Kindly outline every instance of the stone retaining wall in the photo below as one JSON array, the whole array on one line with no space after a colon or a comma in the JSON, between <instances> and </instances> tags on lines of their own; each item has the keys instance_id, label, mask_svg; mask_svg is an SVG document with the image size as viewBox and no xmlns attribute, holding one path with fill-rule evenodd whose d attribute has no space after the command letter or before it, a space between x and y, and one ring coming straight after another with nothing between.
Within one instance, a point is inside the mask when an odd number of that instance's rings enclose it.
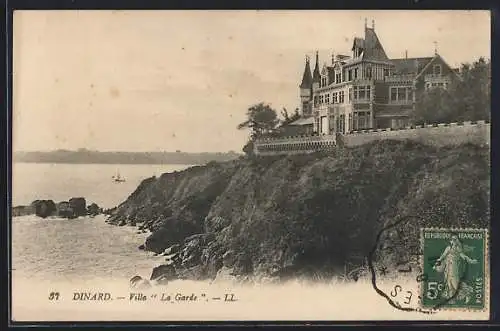
<instances>
[{"instance_id":1,"label":"stone retaining wall","mask_svg":"<svg viewBox=\"0 0 500 331\"><path fill-rule=\"evenodd\" d=\"M411 127L398 130L390 129L386 129L355 131L349 134L343 135L299 136L280 138L266 138L257 140L254 146L254 152L259 155L298 154L331 149L337 146L345 146L349 147L362 145L373 141L390 139L395 140L413 140L427 145L438 146L452 146L467 143L471 143L479 145L490 145L490 132L491 124L484 121L477 122L451 123Z\"/></svg>"},{"instance_id":2,"label":"stone retaining wall","mask_svg":"<svg viewBox=\"0 0 500 331\"><path fill-rule=\"evenodd\" d=\"M382 130L371 130L351 133L342 137L343 141L346 146L356 146L368 143L373 141L389 139L396 140L405 140L409 139L415 141L428 145L437 146L452 146L467 143L471 143L481 145L489 145L490 139L490 124L483 121L475 123L468 122L462 123L455 123L421 126L399 130L392 130L388 129Z\"/></svg>"}]
</instances>

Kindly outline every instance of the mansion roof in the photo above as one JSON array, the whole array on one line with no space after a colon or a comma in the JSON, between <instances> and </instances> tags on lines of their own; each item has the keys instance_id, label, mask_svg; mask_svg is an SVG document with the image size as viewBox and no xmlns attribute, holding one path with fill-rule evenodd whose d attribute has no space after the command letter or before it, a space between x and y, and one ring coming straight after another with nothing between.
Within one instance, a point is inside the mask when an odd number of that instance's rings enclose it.
<instances>
[{"instance_id":1,"label":"mansion roof","mask_svg":"<svg viewBox=\"0 0 500 331\"><path fill-rule=\"evenodd\" d=\"M388 58L374 30L375 29L365 27L365 38L363 42L363 57L362 55L363 60L367 60L386 61L389 59Z\"/></svg>"},{"instance_id":2,"label":"mansion roof","mask_svg":"<svg viewBox=\"0 0 500 331\"><path fill-rule=\"evenodd\" d=\"M425 66L430 63L433 57L421 57L417 58L411 58L393 59L389 60L395 65L394 72L396 74L416 74L420 73Z\"/></svg>"},{"instance_id":3,"label":"mansion roof","mask_svg":"<svg viewBox=\"0 0 500 331\"><path fill-rule=\"evenodd\" d=\"M419 75L422 71L437 55L429 57L400 58L394 59L389 59L375 31L374 27L370 28L365 25L365 38L355 37L352 45L353 57L338 55L336 61L329 66L325 64L322 71L322 75L327 75L329 83L335 80L335 68L346 66L351 66L357 63L366 61L373 63L380 63L394 66L391 74L398 75L406 75L410 74ZM314 83L320 82L320 78L318 53L316 51L316 62L314 70L312 74L308 58L306 64L300 88L311 88Z\"/></svg>"}]
</instances>

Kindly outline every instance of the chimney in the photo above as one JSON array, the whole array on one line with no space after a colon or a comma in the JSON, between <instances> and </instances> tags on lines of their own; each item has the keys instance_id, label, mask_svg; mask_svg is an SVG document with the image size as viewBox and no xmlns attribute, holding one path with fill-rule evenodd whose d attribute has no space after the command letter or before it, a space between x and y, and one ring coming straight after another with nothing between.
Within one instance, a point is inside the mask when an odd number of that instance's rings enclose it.
<instances>
[{"instance_id":1,"label":"chimney","mask_svg":"<svg viewBox=\"0 0 500 331\"><path fill-rule=\"evenodd\" d=\"M372 28L374 31L375 27L375 20L372 20Z\"/></svg>"},{"instance_id":2,"label":"chimney","mask_svg":"<svg viewBox=\"0 0 500 331\"><path fill-rule=\"evenodd\" d=\"M405 50L405 59L409 58L408 57L408 52L409 51Z\"/></svg>"}]
</instances>

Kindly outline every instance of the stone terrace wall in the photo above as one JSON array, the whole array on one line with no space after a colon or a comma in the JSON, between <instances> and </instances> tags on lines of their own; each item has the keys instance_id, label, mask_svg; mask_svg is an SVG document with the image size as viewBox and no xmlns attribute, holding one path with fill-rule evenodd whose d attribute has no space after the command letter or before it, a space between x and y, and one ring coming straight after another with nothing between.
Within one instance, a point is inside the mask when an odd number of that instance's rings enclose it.
<instances>
[{"instance_id":1,"label":"stone terrace wall","mask_svg":"<svg viewBox=\"0 0 500 331\"><path fill-rule=\"evenodd\" d=\"M461 123L439 124L436 126L431 125L399 130L382 129L376 130L370 130L359 132L355 132L341 137L345 146L356 146L368 143L373 141L390 139L395 140L404 140L408 139L428 145L437 146L452 146L467 143L471 143L481 145L489 145L490 139L490 124L483 121L478 121L477 123L467 122Z\"/></svg>"},{"instance_id":2,"label":"stone terrace wall","mask_svg":"<svg viewBox=\"0 0 500 331\"><path fill-rule=\"evenodd\" d=\"M320 136L297 136L282 138L264 138L257 140L254 146L254 153L258 155L269 155L292 154L306 153L321 150L326 150L335 148L336 144L336 137L333 135L322 135Z\"/></svg>"},{"instance_id":3,"label":"stone terrace wall","mask_svg":"<svg viewBox=\"0 0 500 331\"><path fill-rule=\"evenodd\" d=\"M491 124L484 121L479 121L475 123L469 122L419 126L398 130L384 129L357 131L344 135L301 136L281 138L267 138L257 140L254 146L254 152L258 155L267 155L290 154L307 153L322 150L332 149L336 146L345 146L349 147L361 145L374 141L391 139L394 140L405 140L409 139L415 141L428 145L437 146L452 146L467 143L471 143L479 145L490 145L490 132Z\"/></svg>"}]
</instances>

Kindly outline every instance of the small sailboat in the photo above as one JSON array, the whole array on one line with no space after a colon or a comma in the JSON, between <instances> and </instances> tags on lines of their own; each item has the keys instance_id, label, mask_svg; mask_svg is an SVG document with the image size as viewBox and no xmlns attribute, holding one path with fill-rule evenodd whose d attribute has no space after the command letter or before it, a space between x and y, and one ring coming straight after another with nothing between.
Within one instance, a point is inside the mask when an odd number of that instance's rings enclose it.
<instances>
[{"instance_id":1,"label":"small sailboat","mask_svg":"<svg viewBox=\"0 0 500 331\"><path fill-rule=\"evenodd\" d=\"M125 182L125 178L121 177L119 172L117 170L117 174L113 176L112 177L112 178L114 182Z\"/></svg>"}]
</instances>

